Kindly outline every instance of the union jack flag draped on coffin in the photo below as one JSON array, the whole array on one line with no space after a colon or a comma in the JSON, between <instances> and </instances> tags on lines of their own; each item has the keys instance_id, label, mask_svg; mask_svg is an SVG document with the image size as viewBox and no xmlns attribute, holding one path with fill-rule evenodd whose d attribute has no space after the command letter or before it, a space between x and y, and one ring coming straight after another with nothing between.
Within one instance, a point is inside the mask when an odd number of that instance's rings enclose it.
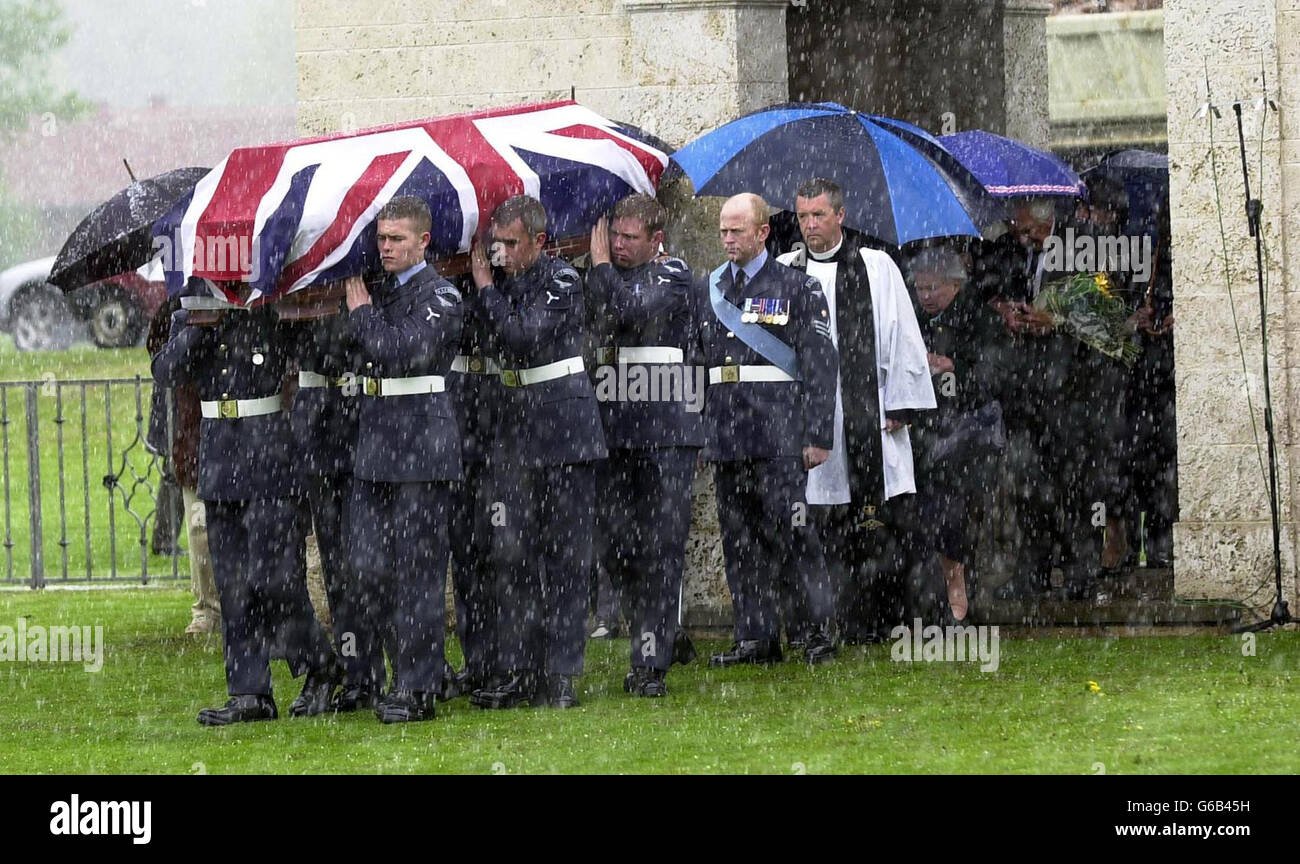
<instances>
[{"instance_id":1,"label":"union jack flag draped on coffin","mask_svg":"<svg viewBox=\"0 0 1300 864\"><path fill-rule=\"evenodd\" d=\"M190 276L248 283L252 290L243 302L266 301L305 287L379 269L374 220L382 206L398 195L415 195L429 202L433 217L429 257L445 257L466 251L497 205L517 193L538 197L548 210L550 237L566 237L585 233L618 199L635 191L654 195L669 156L636 130L617 124L574 102L564 101L481 111L304 140L235 150L154 226L154 248L162 250L169 296L180 292Z\"/></svg>"}]
</instances>

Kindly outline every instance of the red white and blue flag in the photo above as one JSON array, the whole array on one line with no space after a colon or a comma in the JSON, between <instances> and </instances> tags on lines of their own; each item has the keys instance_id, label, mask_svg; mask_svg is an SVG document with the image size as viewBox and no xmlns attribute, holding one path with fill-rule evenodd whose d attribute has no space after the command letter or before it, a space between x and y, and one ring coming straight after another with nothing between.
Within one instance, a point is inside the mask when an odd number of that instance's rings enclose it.
<instances>
[{"instance_id":1,"label":"red white and blue flag","mask_svg":"<svg viewBox=\"0 0 1300 864\"><path fill-rule=\"evenodd\" d=\"M243 302L270 299L312 285L380 269L373 222L380 209L395 196L414 195L426 200L433 214L430 256L443 257L466 251L497 205L517 193L537 197L547 209L552 238L583 234L622 197L635 191L653 195L670 157L640 134L569 100L475 112L291 142L236 149L154 226L154 248L161 252L170 295L179 293L190 277L246 282L253 289Z\"/></svg>"}]
</instances>

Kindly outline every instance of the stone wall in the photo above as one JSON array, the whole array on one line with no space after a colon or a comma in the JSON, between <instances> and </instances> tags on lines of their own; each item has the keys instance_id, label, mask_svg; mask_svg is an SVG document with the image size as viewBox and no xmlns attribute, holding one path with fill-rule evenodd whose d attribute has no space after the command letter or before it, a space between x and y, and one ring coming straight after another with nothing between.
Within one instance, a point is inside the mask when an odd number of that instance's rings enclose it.
<instances>
[{"instance_id":1,"label":"stone wall","mask_svg":"<svg viewBox=\"0 0 1300 864\"><path fill-rule=\"evenodd\" d=\"M1232 101L1247 100L1244 118L1253 193L1263 200L1269 295L1269 349L1273 400L1278 432L1284 587L1295 602L1295 521L1290 504L1296 484L1296 350L1300 336L1299 272L1291 254L1300 233L1300 123L1277 94L1292 93L1300 82L1300 0L1255 0L1210 4L1189 0L1169 0L1164 8L1175 298L1180 522L1175 527L1175 590L1180 597L1231 598L1266 607L1272 600L1272 542L1262 456L1263 429L1260 322L1253 241L1248 237ZM1253 103L1261 93L1261 75L1265 75L1282 114L1258 112ZM1195 117L1206 98L1207 68L1214 101L1223 116L1214 122L1212 148L1209 117ZM1219 217L1224 221L1231 293L1225 275ZM1247 396L1252 400L1262 448L1256 448ZM1234 328L1234 309L1245 351L1245 373ZM1217 205L1212 160L1217 161L1222 208Z\"/></svg>"}]
</instances>

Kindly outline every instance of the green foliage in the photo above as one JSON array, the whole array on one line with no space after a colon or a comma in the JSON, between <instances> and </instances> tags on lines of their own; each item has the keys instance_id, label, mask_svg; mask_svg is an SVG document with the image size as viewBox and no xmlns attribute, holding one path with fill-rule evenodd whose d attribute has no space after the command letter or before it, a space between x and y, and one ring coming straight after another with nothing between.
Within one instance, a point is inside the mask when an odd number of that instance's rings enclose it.
<instances>
[{"instance_id":1,"label":"green foliage","mask_svg":"<svg viewBox=\"0 0 1300 864\"><path fill-rule=\"evenodd\" d=\"M69 40L71 30L64 24L60 5L48 0L0 0L0 133L12 134L23 128L33 114L49 114L67 120L86 110L88 104L74 93L57 91L49 79L48 59Z\"/></svg>"}]
</instances>

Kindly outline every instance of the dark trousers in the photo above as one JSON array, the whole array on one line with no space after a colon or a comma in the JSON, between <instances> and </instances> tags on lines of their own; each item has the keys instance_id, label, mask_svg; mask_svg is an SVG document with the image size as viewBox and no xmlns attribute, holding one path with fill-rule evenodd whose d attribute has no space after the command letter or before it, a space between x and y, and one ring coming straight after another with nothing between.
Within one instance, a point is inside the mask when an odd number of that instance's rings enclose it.
<instances>
[{"instance_id":1,"label":"dark trousers","mask_svg":"<svg viewBox=\"0 0 1300 864\"><path fill-rule=\"evenodd\" d=\"M373 625L362 606L362 587L353 569L349 551L351 474L311 475L306 480L312 521L321 559L323 578L333 620L333 632L335 649L345 670L347 685L383 687L386 678L383 651L373 648L382 642L365 629Z\"/></svg>"},{"instance_id":2,"label":"dark trousers","mask_svg":"<svg viewBox=\"0 0 1300 864\"><path fill-rule=\"evenodd\" d=\"M787 558L792 564L793 592L804 606L806 621L827 626L834 614L828 573L818 532L805 501L806 473L797 457L717 462L715 468L718 513L724 556L724 567L733 604L736 640L778 640L781 621L778 615L781 569Z\"/></svg>"},{"instance_id":3,"label":"dark trousers","mask_svg":"<svg viewBox=\"0 0 1300 864\"><path fill-rule=\"evenodd\" d=\"M1056 335L1028 341L1019 402L1007 418L1008 446L1005 468L1015 480L1018 539L1017 572L1012 576L1023 590L1046 586L1054 563L1060 563L1068 583L1086 583L1099 565L1105 515L1119 516L1127 498L1127 466L1119 466L1126 426L1122 413L1125 401L1126 369L1066 335Z\"/></svg>"},{"instance_id":4,"label":"dark trousers","mask_svg":"<svg viewBox=\"0 0 1300 864\"><path fill-rule=\"evenodd\" d=\"M600 475L597 522L604 568L626 603L631 634L630 665L668 671L677 624L686 542L691 520L691 493L697 448L666 447L651 449L612 449Z\"/></svg>"},{"instance_id":5,"label":"dark trousers","mask_svg":"<svg viewBox=\"0 0 1300 864\"><path fill-rule=\"evenodd\" d=\"M214 577L220 595L227 683L229 695L271 695L270 664L272 645L279 645L294 677L329 666L333 652L324 631L313 613L301 565L304 550L298 499L283 498L240 501L205 501L206 520Z\"/></svg>"},{"instance_id":6,"label":"dark trousers","mask_svg":"<svg viewBox=\"0 0 1300 864\"><path fill-rule=\"evenodd\" d=\"M917 572L926 544L916 531L916 495L904 494L869 509L859 504L812 507L835 592L835 610L840 637L846 642L859 643L883 640L894 626L903 622L909 613L919 611L917 599L909 589L917 584Z\"/></svg>"},{"instance_id":7,"label":"dark trousers","mask_svg":"<svg viewBox=\"0 0 1300 864\"><path fill-rule=\"evenodd\" d=\"M362 589L359 609L369 614L369 626L364 628L373 641L357 648L367 657L384 647L377 641L386 630L391 632L390 658L393 669L392 690L436 692L442 687L445 625L445 584L449 553L447 522L451 496L448 482L382 483L353 478L350 524L352 562Z\"/></svg>"},{"instance_id":8,"label":"dark trousers","mask_svg":"<svg viewBox=\"0 0 1300 864\"><path fill-rule=\"evenodd\" d=\"M589 577L591 570L596 468L592 463L576 463L532 469L509 468L493 475L503 526L493 520L493 556L497 573L497 601L500 609L498 671L576 675L582 673Z\"/></svg>"},{"instance_id":9,"label":"dark trousers","mask_svg":"<svg viewBox=\"0 0 1300 864\"><path fill-rule=\"evenodd\" d=\"M491 556L492 528L492 500L489 468L484 461L464 463L464 480L452 484L449 529L455 595L457 635L465 658L465 667L471 677L482 682L496 671L498 613Z\"/></svg>"}]
</instances>

